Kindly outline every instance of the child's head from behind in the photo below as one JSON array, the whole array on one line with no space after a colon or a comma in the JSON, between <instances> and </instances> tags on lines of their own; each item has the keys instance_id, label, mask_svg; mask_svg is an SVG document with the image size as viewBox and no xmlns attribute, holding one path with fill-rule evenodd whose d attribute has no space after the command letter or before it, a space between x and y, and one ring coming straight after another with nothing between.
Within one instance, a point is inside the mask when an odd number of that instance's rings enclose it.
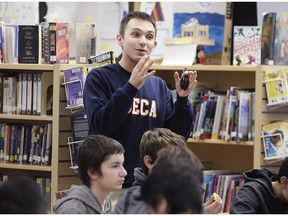
<instances>
[{"instance_id":1,"label":"child's head from behind","mask_svg":"<svg viewBox=\"0 0 288 216\"><path fill-rule=\"evenodd\" d=\"M160 150L157 155L157 158L154 165L152 170L158 169L156 168L165 164L175 164L180 165L187 166L191 167L194 171L193 170L193 175L194 175L198 178L202 185L203 181L203 165L199 159L190 149L185 146L167 146L169 147Z\"/></svg>"},{"instance_id":2,"label":"child's head from behind","mask_svg":"<svg viewBox=\"0 0 288 216\"><path fill-rule=\"evenodd\" d=\"M145 132L142 137L141 140L139 150L140 148L140 164L142 171L143 169L144 174L148 175L149 171L149 170L144 161L146 156L147 157L151 166L155 161L157 157L157 153L162 149L167 147L168 146L186 146L186 143L185 138L177 134L166 128L156 128Z\"/></svg>"},{"instance_id":3,"label":"child's head from behind","mask_svg":"<svg viewBox=\"0 0 288 216\"><path fill-rule=\"evenodd\" d=\"M37 187L36 181L31 178L22 176L12 176L7 178L9 179L3 182L0 186L0 214L44 214L45 210L42 201L41 195L39 190Z\"/></svg>"},{"instance_id":4,"label":"child's head from behind","mask_svg":"<svg viewBox=\"0 0 288 216\"><path fill-rule=\"evenodd\" d=\"M113 178L113 175L119 179L115 181L122 181L127 174L126 170L123 168L124 156L124 149L122 145L117 141L111 138L101 135L90 135L79 145L78 149L77 156L79 171L83 184L90 188L91 184L91 180L92 176L96 176L100 179L102 178L104 179L107 175L111 175L110 178ZM107 180L110 180L108 176ZM120 186L122 187L123 182Z\"/></svg>"},{"instance_id":5,"label":"child's head from behind","mask_svg":"<svg viewBox=\"0 0 288 216\"><path fill-rule=\"evenodd\" d=\"M196 176L192 174L194 170L189 165L185 165L172 163L166 163L158 166L157 167L157 163L153 168L151 173L143 185L141 189L141 199L144 200L147 205L148 213L157 214L192 214L190 213L200 214L202 211L201 184Z\"/></svg>"}]
</instances>

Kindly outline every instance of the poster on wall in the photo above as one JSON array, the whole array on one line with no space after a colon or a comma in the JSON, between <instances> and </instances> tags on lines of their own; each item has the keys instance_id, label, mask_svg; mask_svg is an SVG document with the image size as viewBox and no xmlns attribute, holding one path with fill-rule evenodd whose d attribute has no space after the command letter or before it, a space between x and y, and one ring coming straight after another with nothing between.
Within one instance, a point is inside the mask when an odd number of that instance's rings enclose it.
<instances>
[{"instance_id":1,"label":"poster on wall","mask_svg":"<svg viewBox=\"0 0 288 216\"><path fill-rule=\"evenodd\" d=\"M11 24L26 25L38 24L39 22L39 2L0 2L0 21L5 23L7 25Z\"/></svg>"},{"instance_id":2,"label":"poster on wall","mask_svg":"<svg viewBox=\"0 0 288 216\"><path fill-rule=\"evenodd\" d=\"M172 44L192 44L204 45L205 58L204 63L207 64L230 64L232 28L232 12L231 3L227 2L195 2L169 3L163 2L162 5L166 9L163 11L170 11L170 14L166 13L164 15L167 20L171 20L170 24L172 29L171 38L165 43Z\"/></svg>"}]
</instances>

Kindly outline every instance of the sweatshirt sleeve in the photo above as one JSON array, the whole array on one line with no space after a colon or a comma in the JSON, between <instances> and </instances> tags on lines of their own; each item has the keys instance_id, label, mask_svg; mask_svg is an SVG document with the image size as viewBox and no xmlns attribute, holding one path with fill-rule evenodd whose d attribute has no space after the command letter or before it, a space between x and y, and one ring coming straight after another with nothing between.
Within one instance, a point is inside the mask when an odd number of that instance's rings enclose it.
<instances>
[{"instance_id":1,"label":"sweatshirt sleeve","mask_svg":"<svg viewBox=\"0 0 288 216\"><path fill-rule=\"evenodd\" d=\"M236 194L231 205L230 210L230 214L256 214L261 212L258 212L259 206L258 198L257 197L253 190L252 185L242 185L240 189Z\"/></svg>"},{"instance_id":2,"label":"sweatshirt sleeve","mask_svg":"<svg viewBox=\"0 0 288 216\"><path fill-rule=\"evenodd\" d=\"M122 87L120 87L113 92L110 99L110 92L109 86L105 85L105 80L97 73L91 71L88 75L85 82L84 93L84 105L88 118L90 134L92 133L95 134L96 132L106 135L110 134L125 120L128 115L129 110L132 104L134 95L139 91L132 85L128 82Z\"/></svg>"},{"instance_id":3,"label":"sweatshirt sleeve","mask_svg":"<svg viewBox=\"0 0 288 216\"><path fill-rule=\"evenodd\" d=\"M192 129L193 120L194 114L193 116L193 111L191 103L188 99L188 97L181 97L177 96L177 99L174 105L174 108L171 114L167 119L164 126L170 129L176 133L183 136L187 139L188 139Z\"/></svg>"}]
</instances>

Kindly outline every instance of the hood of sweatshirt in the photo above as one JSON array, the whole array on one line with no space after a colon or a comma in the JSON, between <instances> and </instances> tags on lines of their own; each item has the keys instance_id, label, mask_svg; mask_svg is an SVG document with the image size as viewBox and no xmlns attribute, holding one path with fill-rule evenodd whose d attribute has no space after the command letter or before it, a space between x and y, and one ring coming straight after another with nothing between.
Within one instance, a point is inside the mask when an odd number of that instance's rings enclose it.
<instances>
[{"instance_id":1,"label":"hood of sweatshirt","mask_svg":"<svg viewBox=\"0 0 288 216\"><path fill-rule=\"evenodd\" d=\"M55 213L73 213L73 212L70 211L77 211L75 213L89 214L90 213L102 213L102 209L100 204L96 197L92 194L90 190L87 186L83 185L77 186L79 185L72 185L66 197L62 198L63 199L58 200L53 209Z\"/></svg>"},{"instance_id":2,"label":"hood of sweatshirt","mask_svg":"<svg viewBox=\"0 0 288 216\"><path fill-rule=\"evenodd\" d=\"M272 189L272 185L271 182L273 181L277 181L278 178L276 173L273 172L269 170L265 169L254 169L244 172L244 177L245 183L248 182L252 181L255 182L255 181L262 185L267 186L268 186L270 190Z\"/></svg>"},{"instance_id":3,"label":"hood of sweatshirt","mask_svg":"<svg viewBox=\"0 0 288 216\"><path fill-rule=\"evenodd\" d=\"M133 183L133 186L142 186L143 184L147 178L147 176L145 175L140 167L136 167L134 170L134 174L135 180Z\"/></svg>"}]
</instances>

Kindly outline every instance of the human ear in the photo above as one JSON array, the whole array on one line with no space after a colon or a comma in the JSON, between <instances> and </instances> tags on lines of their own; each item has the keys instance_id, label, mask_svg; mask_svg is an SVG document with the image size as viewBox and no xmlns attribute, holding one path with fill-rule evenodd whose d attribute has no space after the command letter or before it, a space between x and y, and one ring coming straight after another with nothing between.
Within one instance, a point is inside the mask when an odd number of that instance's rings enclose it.
<instances>
[{"instance_id":1,"label":"human ear","mask_svg":"<svg viewBox=\"0 0 288 216\"><path fill-rule=\"evenodd\" d=\"M168 204L166 199L162 196L161 196L157 202L156 210L156 214L169 214L170 208Z\"/></svg>"},{"instance_id":2,"label":"human ear","mask_svg":"<svg viewBox=\"0 0 288 216\"><path fill-rule=\"evenodd\" d=\"M122 49L123 47L123 39L122 35L118 34L116 37L118 44Z\"/></svg>"},{"instance_id":3,"label":"human ear","mask_svg":"<svg viewBox=\"0 0 288 216\"><path fill-rule=\"evenodd\" d=\"M280 184L281 182L282 189L287 189L288 180L287 177L283 176L280 178Z\"/></svg>"},{"instance_id":4,"label":"human ear","mask_svg":"<svg viewBox=\"0 0 288 216\"><path fill-rule=\"evenodd\" d=\"M152 169L153 165L152 159L149 155L145 155L143 159L144 163L149 170L150 171Z\"/></svg>"},{"instance_id":5,"label":"human ear","mask_svg":"<svg viewBox=\"0 0 288 216\"><path fill-rule=\"evenodd\" d=\"M97 180L98 176L98 174L96 172L93 168L89 168L87 171L87 173L89 176L91 180Z\"/></svg>"}]
</instances>

